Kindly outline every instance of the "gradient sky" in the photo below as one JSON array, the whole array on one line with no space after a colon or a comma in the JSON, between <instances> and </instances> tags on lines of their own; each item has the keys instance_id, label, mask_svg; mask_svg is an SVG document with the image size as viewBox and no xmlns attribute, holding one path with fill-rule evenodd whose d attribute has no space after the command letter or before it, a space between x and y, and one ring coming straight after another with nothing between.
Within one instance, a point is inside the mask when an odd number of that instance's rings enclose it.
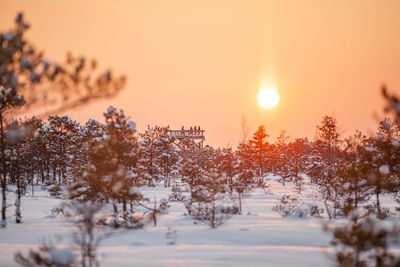
<instances>
[{"instance_id":1,"label":"gradient sky","mask_svg":"<svg viewBox=\"0 0 400 267\"><path fill-rule=\"evenodd\" d=\"M96 0L0 0L0 31L9 30L18 11L23 11L32 27L27 37L39 48L43 49L47 58L62 61L67 51L98 59L101 68L111 67L115 72L127 75L128 82L124 92L115 99L100 102L68 113L72 118L82 122L92 117L103 122L102 113L110 104L123 109L137 122L139 130L143 130L147 124L169 125L173 128L198 125L206 130L206 142L214 146L237 145L241 135L241 116L246 116L252 134L260 124L264 124L271 135L270 141L274 141L280 130L285 129L293 137L314 137L316 126L324 115L334 113L345 135L351 134L356 128L370 134L375 131L377 123L374 112L382 114L383 102L379 89L383 82L394 92L400 93L400 1L395 0L278 1L192 0L116 0L112 1ZM279 106L273 109L263 109L258 106L256 98L258 91L266 87L273 87L279 91L281 98Z\"/></svg>"}]
</instances>

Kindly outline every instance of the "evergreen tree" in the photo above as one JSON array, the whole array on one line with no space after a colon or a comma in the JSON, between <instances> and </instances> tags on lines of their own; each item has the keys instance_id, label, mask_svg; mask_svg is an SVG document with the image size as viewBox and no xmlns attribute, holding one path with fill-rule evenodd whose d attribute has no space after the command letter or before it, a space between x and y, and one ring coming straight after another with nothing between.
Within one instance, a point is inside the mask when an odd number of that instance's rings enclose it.
<instances>
[{"instance_id":1,"label":"evergreen tree","mask_svg":"<svg viewBox=\"0 0 400 267\"><path fill-rule=\"evenodd\" d=\"M148 124L147 130L140 135L142 140L140 144L141 150L145 159L147 163L147 172L148 186L154 186L154 181L158 181L160 177L159 176L161 171L157 161L159 154L159 143L158 141L163 131L163 127L156 126L152 128Z\"/></svg>"},{"instance_id":2,"label":"evergreen tree","mask_svg":"<svg viewBox=\"0 0 400 267\"><path fill-rule=\"evenodd\" d=\"M388 113L393 114L394 118L394 122L398 125L396 126L400 126L400 97L388 91L387 87L384 85L383 87L382 85L381 91L383 96L386 101L385 111Z\"/></svg>"},{"instance_id":3,"label":"evergreen tree","mask_svg":"<svg viewBox=\"0 0 400 267\"><path fill-rule=\"evenodd\" d=\"M325 115L319 126L317 126L318 134L318 138L321 142L320 145L320 152L324 161L325 165L327 169L325 175L324 175L327 180L334 179L337 170L338 158L339 147L341 142L336 118L331 115Z\"/></svg>"},{"instance_id":4,"label":"evergreen tree","mask_svg":"<svg viewBox=\"0 0 400 267\"><path fill-rule=\"evenodd\" d=\"M26 161L24 161L27 166L27 175L29 178L31 185L31 195L34 196L34 188L35 182L37 183L36 177L40 176L40 165L38 160L41 156L42 150L36 148L41 148L36 145L36 137L38 133L38 129L39 129L43 126L43 122L40 118L33 117L32 118L24 122L25 127L29 130L28 134L26 135L25 150L25 155Z\"/></svg>"},{"instance_id":5,"label":"evergreen tree","mask_svg":"<svg viewBox=\"0 0 400 267\"><path fill-rule=\"evenodd\" d=\"M261 125L253 135L253 137L249 142L250 146L254 149L254 159L257 163L257 166L259 178L258 183L262 184L263 177L265 168L266 157L269 143L265 140L270 136L267 133L264 125Z\"/></svg>"},{"instance_id":6,"label":"evergreen tree","mask_svg":"<svg viewBox=\"0 0 400 267\"><path fill-rule=\"evenodd\" d=\"M358 132L353 137L345 138L345 148L339 170L338 175L342 178L343 190L341 193L344 198L343 214L346 215L355 210L369 199L369 192L372 187L368 184L368 180L373 171L372 167L370 164L370 153L366 146L367 137Z\"/></svg>"},{"instance_id":7,"label":"evergreen tree","mask_svg":"<svg viewBox=\"0 0 400 267\"><path fill-rule=\"evenodd\" d=\"M396 192L399 185L398 179L399 177L398 171L400 166L399 163L400 155L398 146L395 144L397 133L393 125L389 119L385 119L380 124L377 135L376 137L370 137L367 142L369 153L368 163L371 167L368 183L372 186L376 199L375 207L369 211L375 212L378 218L385 218L389 210L381 208L380 195L386 192Z\"/></svg>"},{"instance_id":8,"label":"evergreen tree","mask_svg":"<svg viewBox=\"0 0 400 267\"><path fill-rule=\"evenodd\" d=\"M7 205L6 201L7 181L7 162L6 147L5 132L4 117L4 113L10 109L20 106L24 104L24 100L22 96L17 94L16 88L16 84L15 87L11 87L10 89L5 89L4 86L1 90L0 101L0 139L1 159L2 167L1 165L2 175L1 179L2 201L2 208L1 215L2 213L1 226L6 228L6 211Z\"/></svg>"},{"instance_id":9,"label":"evergreen tree","mask_svg":"<svg viewBox=\"0 0 400 267\"><path fill-rule=\"evenodd\" d=\"M307 138L296 138L293 142L289 143L287 147L287 175L296 185L300 194L301 192L304 178L303 180L302 174L306 172L306 167L308 158L310 151L310 146Z\"/></svg>"},{"instance_id":10,"label":"evergreen tree","mask_svg":"<svg viewBox=\"0 0 400 267\"><path fill-rule=\"evenodd\" d=\"M26 171L28 164L26 156L26 144L25 140L28 129L24 125L17 121L15 121L8 126L6 134L7 149L8 155L9 153L8 168L10 182L16 185L15 195L16 193L15 207L16 223L21 223L22 214L21 213L21 197L25 194L28 183L28 178L26 175Z\"/></svg>"},{"instance_id":11,"label":"evergreen tree","mask_svg":"<svg viewBox=\"0 0 400 267\"><path fill-rule=\"evenodd\" d=\"M232 196L233 190L233 178L235 174L235 163L236 159L231 147L226 147L228 148L223 148L219 153L220 157L219 162L220 160L220 165L222 172L226 178L227 179L227 183L230 189L230 193Z\"/></svg>"},{"instance_id":12,"label":"evergreen tree","mask_svg":"<svg viewBox=\"0 0 400 267\"><path fill-rule=\"evenodd\" d=\"M287 143L290 138L291 137L286 135L286 130L282 130L280 134L277 139L276 146L278 164L276 173L280 175L281 176L283 180L283 185L285 182L285 180L288 174L287 166L288 162L288 143Z\"/></svg>"},{"instance_id":13,"label":"evergreen tree","mask_svg":"<svg viewBox=\"0 0 400 267\"><path fill-rule=\"evenodd\" d=\"M178 153L181 149L173 143L175 138L168 133L170 127L163 127L159 128L158 135L158 139L156 142L156 147L155 151L156 157L156 163L160 168L163 178L165 187L171 187L171 173L176 164L178 160Z\"/></svg>"},{"instance_id":14,"label":"evergreen tree","mask_svg":"<svg viewBox=\"0 0 400 267\"><path fill-rule=\"evenodd\" d=\"M226 184L222 174L210 163L209 168L202 173L201 179L201 183L193 188L191 196L191 204L186 206L189 212L194 218L197 221L207 223L212 228L217 228L228 220L232 215L237 213L238 211L237 207L233 205L224 205L225 202L231 202L230 198L227 197L227 193L229 192L229 188Z\"/></svg>"},{"instance_id":15,"label":"evergreen tree","mask_svg":"<svg viewBox=\"0 0 400 267\"><path fill-rule=\"evenodd\" d=\"M254 151L253 147L249 144L247 143L240 143L237 148L235 152L235 157L236 157L238 161L240 161L243 167L244 168L252 170L255 170L256 168L256 164L253 159Z\"/></svg>"},{"instance_id":16,"label":"evergreen tree","mask_svg":"<svg viewBox=\"0 0 400 267\"><path fill-rule=\"evenodd\" d=\"M80 148L81 142L79 134L80 130L79 124L66 116L61 117L57 116L49 116L49 131L51 134L50 138L51 142L48 143L49 150L51 151L52 156L51 161L53 172L53 178L55 182L58 175L58 184L66 183L66 179L68 175L67 170L72 170L75 156L75 152L78 152Z\"/></svg>"},{"instance_id":17,"label":"evergreen tree","mask_svg":"<svg viewBox=\"0 0 400 267\"><path fill-rule=\"evenodd\" d=\"M203 170L200 163L200 150L196 148L193 147L193 149L188 149L184 150L183 156L181 157L180 164L182 178L182 182L188 184L191 190L190 194L191 193L193 188L200 184L201 180L201 174Z\"/></svg>"},{"instance_id":18,"label":"evergreen tree","mask_svg":"<svg viewBox=\"0 0 400 267\"><path fill-rule=\"evenodd\" d=\"M329 218L329 219L336 218L337 210L339 207L338 199L342 184L337 175L340 157L340 147L341 141L336 118L332 116L327 115L322 118L321 124L317 126L318 134L318 139L314 144L317 153L321 161L316 164L315 168L309 172L313 177L315 182L320 186L320 190L322 194L323 199Z\"/></svg>"},{"instance_id":19,"label":"evergreen tree","mask_svg":"<svg viewBox=\"0 0 400 267\"><path fill-rule=\"evenodd\" d=\"M352 266L372 266L371 263L375 266L400 266L400 259L398 255L393 253L388 249L392 242L389 241L399 242L399 236L398 225L393 224L391 227L384 227L377 221L369 217L359 218L356 214L352 214L349 222L332 230L327 229L325 230L333 232L333 238L331 242L336 248L336 260L337 266L343 267Z\"/></svg>"},{"instance_id":20,"label":"evergreen tree","mask_svg":"<svg viewBox=\"0 0 400 267\"><path fill-rule=\"evenodd\" d=\"M242 197L244 192L249 190L253 187L257 185L254 178L258 176L257 175L255 171L247 167L245 162L238 159L235 163L235 175L233 178L233 189L238 193L239 207L239 212L241 215L242 211Z\"/></svg>"},{"instance_id":21,"label":"evergreen tree","mask_svg":"<svg viewBox=\"0 0 400 267\"><path fill-rule=\"evenodd\" d=\"M135 185L135 180L139 179L137 171L138 151L138 143L135 135L136 129L136 124L132 121L128 121L122 110L118 111L112 106L104 114L106 123L104 127L102 136L89 139L88 150L88 155L89 161L87 165L77 170L76 173L81 179L70 188L70 197L93 201L100 200L111 200L113 206L114 214L113 227L120 227L118 203L122 202L124 212L127 211L127 205L143 198Z\"/></svg>"}]
</instances>

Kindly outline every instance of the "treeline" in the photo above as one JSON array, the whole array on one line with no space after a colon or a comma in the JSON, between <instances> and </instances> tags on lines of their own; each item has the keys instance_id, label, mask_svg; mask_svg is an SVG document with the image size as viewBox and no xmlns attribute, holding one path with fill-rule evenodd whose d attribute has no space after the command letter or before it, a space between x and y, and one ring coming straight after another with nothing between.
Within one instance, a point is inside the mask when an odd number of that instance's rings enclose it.
<instances>
[{"instance_id":1,"label":"treeline","mask_svg":"<svg viewBox=\"0 0 400 267\"><path fill-rule=\"evenodd\" d=\"M362 206L370 213L382 218L389 216L389 210L381 206L380 200L381 194L392 194L395 198L399 190L399 178L400 156L399 128L388 117L382 121L375 136L366 136L358 132L350 137L342 138L334 116L325 116L317 127L317 137L314 142L304 138L291 139L284 130L273 144L267 141L269 136L264 126L260 126L249 141L240 143L236 149L229 148L197 147L190 139L178 143L173 136L168 134L169 127L149 127L142 133L138 133L134 122L128 120L123 111L110 107L104 114L105 124L91 119L83 126L65 116L50 116L47 122L34 117L24 121L16 121L8 125L5 131L6 146L4 152L4 164L0 169L7 179L7 185L15 185L16 203L16 221L21 222L20 198L30 188L33 195L35 183L44 185L54 197L65 197L82 201L113 203L116 220L121 206L123 214L133 209L143 197L139 191L142 186L154 186L161 182L166 187L173 186L171 200L185 200L188 212L198 218L206 216L203 206L211 205L205 210L213 210L228 195L237 194L239 202L221 210L221 214L241 213L241 196L247 190L254 187L269 187L264 178L267 173L272 173L280 177L282 184L293 181L300 193L306 180L319 187L321 200L330 219L345 215L350 211ZM182 182L191 190L189 199L182 194ZM69 192L62 192L63 185ZM370 205L372 196L374 205Z\"/></svg>"},{"instance_id":2,"label":"treeline","mask_svg":"<svg viewBox=\"0 0 400 267\"><path fill-rule=\"evenodd\" d=\"M62 196L62 187L70 189L66 197L87 201L113 202L116 215L120 204L124 212L138 203L140 186L153 186L161 181L167 187L172 186L176 199L182 199L177 182L185 183L190 191L190 199L185 202L190 214L203 212L210 209L207 204L214 208L226 194L231 196L236 192L239 197L239 207L231 207L229 212L241 212L241 196L247 189L257 186L267 188L265 173L273 173L281 177L281 183L294 182L300 193L307 177L318 187L329 218L333 219L361 206L381 218L388 216L388 210L382 208L380 200L382 194L388 193L396 197L399 189L399 99L383 88L382 93L387 102L386 110L394 114L394 124L388 117L382 121L375 136L368 136L358 133L346 138L341 135L334 116L325 116L317 127L317 139L311 141L306 138L290 138L283 130L275 142L268 142L269 136L264 126L260 126L250 140L241 142L236 148L214 148L207 146L199 149L188 140L178 144L168 132L168 127L150 127L142 133L137 133L134 123L129 121L123 112L111 107L104 113L105 123L90 120L82 126L67 117L50 116L46 122L36 118L20 121L9 122L10 115L21 108L54 103L66 107L73 107L114 95L124 86L124 77L115 76L109 71L96 75L97 62L68 55L65 63L54 63L43 58L43 53L34 48L24 35L29 27L22 13L17 15L14 26L10 31L0 34L1 67L0 72L0 162L2 201L2 226L6 224L7 194L7 185L14 185L17 197L16 206L16 221L21 222L20 199L31 184L33 194L34 184L41 184L48 187L53 196ZM47 98L50 92L60 101ZM211 204L205 196L214 198ZM375 205L368 204L372 197Z\"/></svg>"}]
</instances>

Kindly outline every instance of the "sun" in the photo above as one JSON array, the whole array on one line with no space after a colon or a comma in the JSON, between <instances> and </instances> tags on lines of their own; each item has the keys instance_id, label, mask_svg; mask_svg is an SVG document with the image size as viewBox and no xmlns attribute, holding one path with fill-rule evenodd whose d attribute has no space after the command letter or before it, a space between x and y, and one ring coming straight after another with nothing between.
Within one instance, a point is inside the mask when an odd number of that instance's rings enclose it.
<instances>
[{"instance_id":1,"label":"sun","mask_svg":"<svg viewBox=\"0 0 400 267\"><path fill-rule=\"evenodd\" d=\"M258 103L261 107L266 108L272 108L276 106L279 102L279 95L277 91L274 89L268 88L261 90L258 94L258 98L257 96Z\"/></svg>"}]
</instances>

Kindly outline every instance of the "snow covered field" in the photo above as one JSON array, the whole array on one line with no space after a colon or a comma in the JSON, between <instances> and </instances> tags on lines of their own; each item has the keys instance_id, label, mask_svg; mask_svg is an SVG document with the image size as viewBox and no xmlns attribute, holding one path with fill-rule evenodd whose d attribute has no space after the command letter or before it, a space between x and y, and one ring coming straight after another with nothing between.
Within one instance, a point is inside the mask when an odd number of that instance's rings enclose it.
<instances>
[{"instance_id":1,"label":"snow covered field","mask_svg":"<svg viewBox=\"0 0 400 267\"><path fill-rule=\"evenodd\" d=\"M259 266L320 266L333 265L328 256L331 250L329 243L332 236L322 230L322 224L326 219L316 218L282 217L271 209L284 194L297 194L296 188L290 184L283 186L276 181L276 177L269 177L268 181L271 186L267 194L261 189L257 189L245 196L243 204L243 215L234 216L218 229L212 229L206 224L195 224L190 216L184 215L186 210L182 202L170 202L169 214L159 216L158 226L148 225L143 229L135 230L116 230L114 234L103 242L100 248L100 253L103 257L101 266ZM14 206L9 207L8 212L9 216L7 229L0 229L0 266L17 266L14 262L14 253L18 251L27 252L29 248L35 247L44 240L56 240L55 235L67 236L74 229L73 225L61 216L54 217L51 213L51 209L57 206L62 200L49 197L47 192L41 191L38 186L35 197L25 196L22 203L23 224L16 224L12 215ZM143 192L147 197L168 198L171 189L160 186L155 188L143 188ZM311 186L305 186L300 198L307 203L317 203L315 197L316 191ZM167 233L176 230L175 244L166 244L172 240L165 237ZM13 203L13 194L9 193L9 203ZM64 238L63 244L68 244L68 239Z\"/></svg>"}]
</instances>

